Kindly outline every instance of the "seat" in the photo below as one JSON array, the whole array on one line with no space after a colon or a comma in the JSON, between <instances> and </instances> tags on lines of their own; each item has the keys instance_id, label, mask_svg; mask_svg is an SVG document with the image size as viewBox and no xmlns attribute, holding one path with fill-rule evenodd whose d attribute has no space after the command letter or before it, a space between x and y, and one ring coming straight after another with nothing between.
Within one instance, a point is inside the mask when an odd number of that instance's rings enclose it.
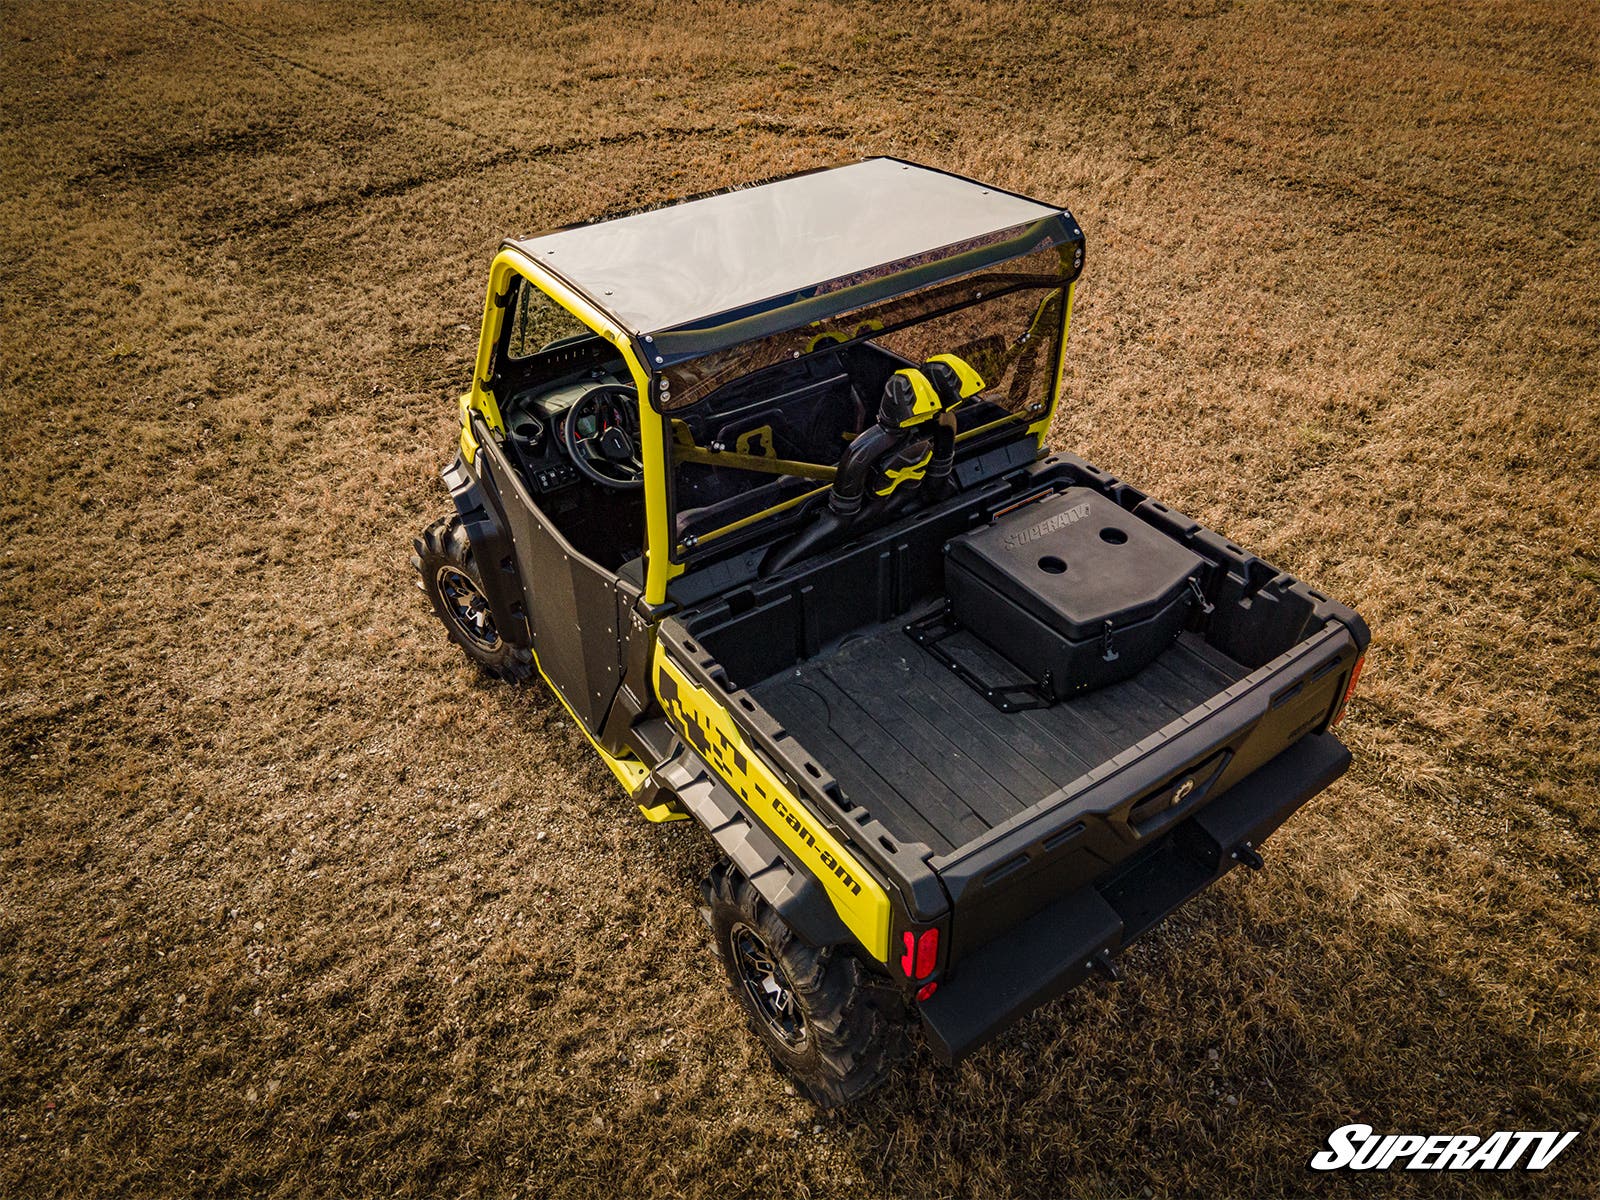
<instances>
[{"instance_id":1,"label":"seat","mask_svg":"<svg viewBox=\"0 0 1600 1200\"><path fill-rule=\"evenodd\" d=\"M708 534L721 530L819 487L816 482L790 476L781 477L697 507L680 511L675 520L675 534L680 543L692 547Z\"/></svg>"}]
</instances>

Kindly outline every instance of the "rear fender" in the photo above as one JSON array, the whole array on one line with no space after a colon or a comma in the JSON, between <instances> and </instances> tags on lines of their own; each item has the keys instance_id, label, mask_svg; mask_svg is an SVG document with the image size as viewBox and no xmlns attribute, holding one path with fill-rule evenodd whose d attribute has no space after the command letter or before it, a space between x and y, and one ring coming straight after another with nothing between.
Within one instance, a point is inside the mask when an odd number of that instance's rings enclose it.
<instances>
[{"instance_id":1,"label":"rear fender","mask_svg":"<svg viewBox=\"0 0 1600 1200\"><path fill-rule=\"evenodd\" d=\"M653 688L675 733L683 739L752 824L763 848L782 849L782 858L796 874L795 879L773 877L771 883L797 906L813 906L818 894L805 884L819 886L839 924L879 963L887 962L892 902L881 884L792 788L746 740L736 721L714 694L699 686L658 641L652 678ZM696 812L716 837L717 826Z\"/></svg>"},{"instance_id":2,"label":"rear fender","mask_svg":"<svg viewBox=\"0 0 1600 1200\"><path fill-rule=\"evenodd\" d=\"M686 747L654 772L654 778L691 816L706 828L721 851L803 942L819 947L848 944L855 940L838 915L826 891L815 877L800 869L735 794L698 754Z\"/></svg>"}]
</instances>

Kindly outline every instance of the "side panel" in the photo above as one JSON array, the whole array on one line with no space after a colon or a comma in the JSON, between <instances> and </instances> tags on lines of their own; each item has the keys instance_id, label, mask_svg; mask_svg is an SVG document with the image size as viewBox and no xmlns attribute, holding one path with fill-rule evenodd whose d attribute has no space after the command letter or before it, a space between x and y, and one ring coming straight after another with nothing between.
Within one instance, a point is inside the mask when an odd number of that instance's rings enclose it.
<instances>
[{"instance_id":1,"label":"side panel","mask_svg":"<svg viewBox=\"0 0 1600 1200\"><path fill-rule=\"evenodd\" d=\"M887 961L891 904L885 891L749 746L731 716L658 647L654 679L657 695L674 727L802 864L821 882L840 919L871 955L881 962Z\"/></svg>"},{"instance_id":2,"label":"side panel","mask_svg":"<svg viewBox=\"0 0 1600 1200\"><path fill-rule=\"evenodd\" d=\"M650 401L651 378L630 335L557 274L508 245L494 260L481 335L473 391L463 401L471 408L481 408L480 393L492 406L493 398L483 387L503 313L494 300L504 291L510 272L520 274L597 334L614 344L626 363L639 400L641 460L643 464L646 511L646 563L645 601L654 605L664 601L668 582L684 568L671 560L672 544L666 495L668 468L667 419L656 412ZM487 419L492 427L499 428L498 408Z\"/></svg>"}]
</instances>

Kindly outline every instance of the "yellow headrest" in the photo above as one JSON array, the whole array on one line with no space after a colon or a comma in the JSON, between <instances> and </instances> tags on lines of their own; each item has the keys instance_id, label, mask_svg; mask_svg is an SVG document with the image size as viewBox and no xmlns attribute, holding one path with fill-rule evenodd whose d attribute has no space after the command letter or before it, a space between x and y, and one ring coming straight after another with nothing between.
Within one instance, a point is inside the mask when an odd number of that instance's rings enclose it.
<instances>
[{"instance_id":1,"label":"yellow headrest","mask_svg":"<svg viewBox=\"0 0 1600 1200\"><path fill-rule=\"evenodd\" d=\"M889 425L904 428L915 425L934 417L941 410L941 403L934 385L920 369L912 367L898 370L891 377L886 390L883 413L890 417ZM902 379L906 382L897 386L896 381Z\"/></svg>"},{"instance_id":2,"label":"yellow headrest","mask_svg":"<svg viewBox=\"0 0 1600 1200\"><path fill-rule=\"evenodd\" d=\"M976 369L959 356L952 353L945 353L931 356L926 362L933 363L942 363L950 367L956 375L959 382L960 399L967 399L985 389L986 383Z\"/></svg>"}]
</instances>

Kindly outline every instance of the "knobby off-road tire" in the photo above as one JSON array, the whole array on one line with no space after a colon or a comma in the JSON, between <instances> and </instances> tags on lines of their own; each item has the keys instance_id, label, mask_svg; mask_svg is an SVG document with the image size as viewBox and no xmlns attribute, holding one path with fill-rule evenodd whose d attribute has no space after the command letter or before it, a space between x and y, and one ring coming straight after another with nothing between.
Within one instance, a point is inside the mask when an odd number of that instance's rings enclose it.
<instances>
[{"instance_id":1,"label":"knobby off-road tire","mask_svg":"<svg viewBox=\"0 0 1600 1200\"><path fill-rule=\"evenodd\" d=\"M467 536L456 515L432 523L415 541L411 563L418 575L418 586L424 591L452 640L489 675L518 686L534 676L531 655L527 650L507 643L496 627L486 599L484 585Z\"/></svg>"},{"instance_id":2,"label":"knobby off-road tire","mask_svg":"<svg viewBox=\"0 0 1600 1200\"><path fill-rule=\"evenodd\" d=\"M800 940L743 876L725 861L714 868L702 886L717 946L737 998L755 1032L779 1066L792 1076L801 1091L814 1103L829 1109L850 1103L881 1082L907 1046L904 1002L892 988L874 980L852 953L840 948L815 948Z\"/></svg>"}]
</instances>

